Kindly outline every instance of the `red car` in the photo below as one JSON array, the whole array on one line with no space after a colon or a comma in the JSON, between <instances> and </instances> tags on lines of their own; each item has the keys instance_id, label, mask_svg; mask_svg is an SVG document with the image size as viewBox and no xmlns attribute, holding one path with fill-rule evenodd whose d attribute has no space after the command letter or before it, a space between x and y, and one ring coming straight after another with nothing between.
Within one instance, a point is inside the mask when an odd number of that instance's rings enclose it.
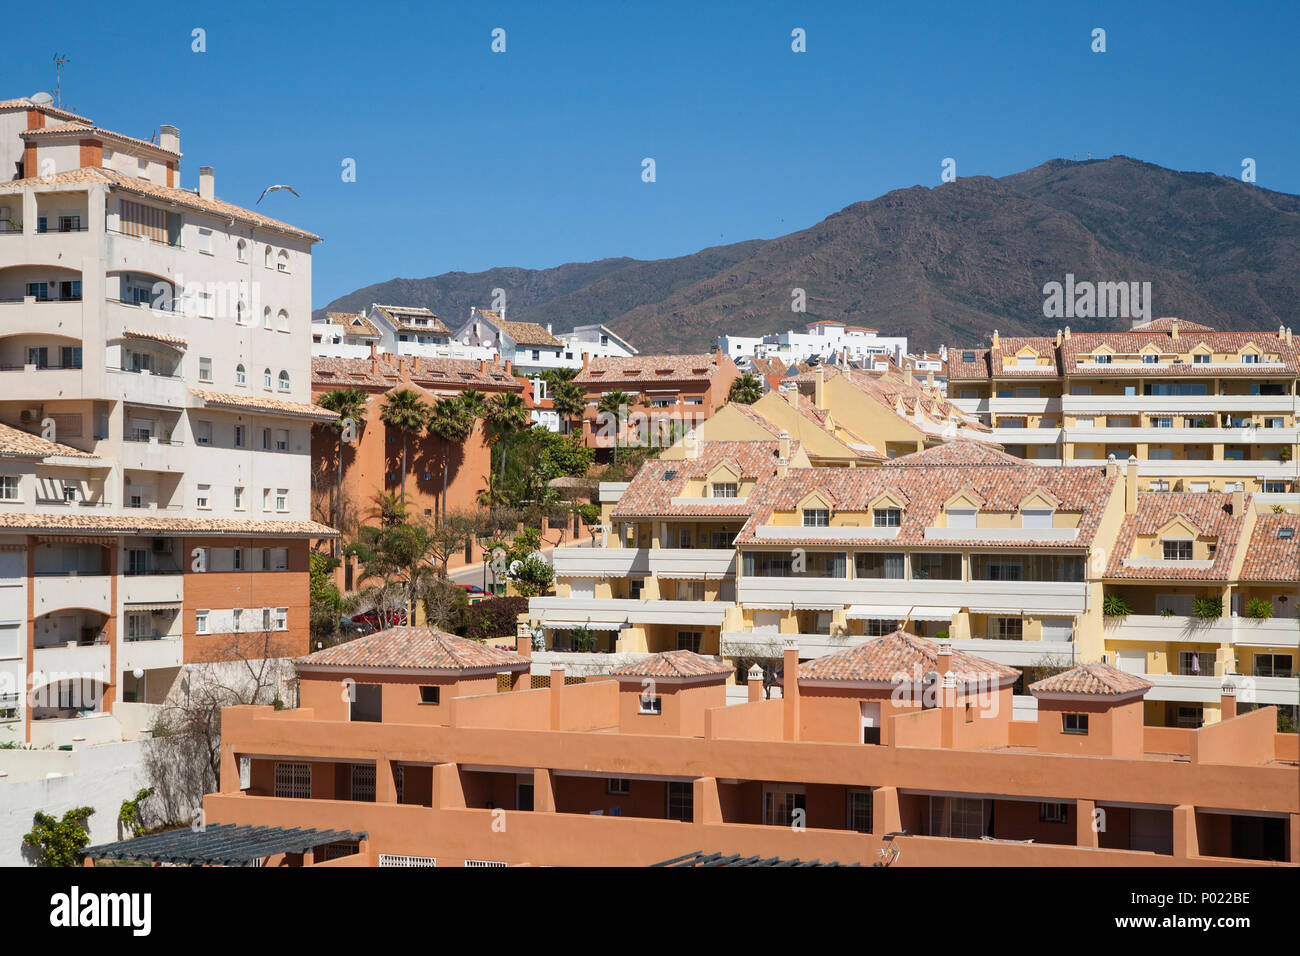
<instances>
[{"instance_id":1,"label":"red car","mask_svg":"<svg viewBox=\"0 0 1300 956\"><path fill-rule=\"evenodd\" d=\"M380 617L378 611L373 610L352 616L351 620L367 630L367 634L380 629ZM405 626L407 622L405 611L388 611L386 627Z\"/></svg>"}]
</instances>

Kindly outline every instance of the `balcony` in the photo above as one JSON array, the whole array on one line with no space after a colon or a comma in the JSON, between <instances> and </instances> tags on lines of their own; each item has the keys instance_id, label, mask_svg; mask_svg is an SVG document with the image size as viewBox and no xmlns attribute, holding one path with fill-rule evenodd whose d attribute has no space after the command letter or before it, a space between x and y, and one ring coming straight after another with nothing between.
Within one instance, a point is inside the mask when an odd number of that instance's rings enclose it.
<instances>
[{"instance_id":1,"label":"balcony","mask_svg":"<svg viewBox=\"0 0 1300 956\"><path fill-rule=\"evenodd\" d=\"M94 572L89 573L70 572L66 573L39 573L33 577L33 616L39 616L65 608L82 608L112 614L114 610L111 599L113 579L111 575Z\"/></svg>"},{"instance_id":2,"label":"balcony","mask_svg":"<svg viewBox=\"0 0 1300 956\"><path fill-rule=\"evenodd\" d=\"M1078 662L1076 645L1072 642L1060 641L1041 641L986 639L961 639L951 641L955 649L1013 667L1039 666L1046 658L1050 658L1059 666L1072 666Z\"/></svg>"},{"instance_id":3,"label":"balcony","mask_svg":"<svg viewBox=\"0 0 1300 956\"><path fill-rule=\"evenodd\" d=\"M892 540L898 537L901 528L897 526L891 527L856 526L816 526L812 527L767 525L754 528L754 535L761 540L796 540L814 542L852 541L869 539Z\"/></svg>"},{"instance_id":4,"label":"balcony","mask_svg":"<svg viewBox=\"0 0 1300 956\"><path fill-rule=\"evenodd\" d=\"M1293 618L1256 619L1237 616L1230 616L1206 620L1188 616L1139 615L1132 614L1120 619L1106 619L1105 636L1106 641L1127 641L1158 644L1177 643L1196 643L1284 648L1296 648L1300 642L1300 622Z\"/></svg>"},{"instance_id":5,"label":"balcony","mask_svg":"<svg viewBox=\"0 0 1300 956\"><path fill-rule=\"evenodd\" d=\"M126 436L123 440L121 455L120 456L123 470L137 470L153 472L183 472L185 468L184 458L179 450L184 443L178 440L161 438L157 436L139 437Z\"/></svg>"},{"instance_id":6,"label":"balcony","mask_svg":"<svg viewBox=\"0 0 1300 956\"><path fill-rule=\"evenodd\" d=\"M1064 431L1066 441L1076 443L1130 444L1138 442L1152 444L1220 444L1224 443L1275 444L1295 444L1298 432L1295 428L1247 427L1239 428L1141 427L1091 428L1068 427ZM997 438L998 441L1012 441L1008 438Z\"/></svg>"},{"instance_id":7,"label":"balcony","mask_svg":"<svg viewBox=\"0 0 1300 956\"><path fill-rule=\"evenodd\" d=\"M111 681L111 650L107 642L82 645L74 641L63 645L35 648L34 669L43 673L49 679L55 679L53 675L97 675L99 679L105 682Z\"/></svg>"},{"instance_id":8,"label":"balcony","mask_svg":"<svg viewBox=\"0 0 1300 956\"><path fill-rule=\"evenodd\" d=\"M1021 397L1019 398L991 398L969 399L953 398L949 399L958 409L969 414L985 415L989 414L1002 415L1038 415L1054 413L1060 413L1062 408L1061 397Z\"/></svg>"},{"instance_id":9,"label":"balcony","mask_svg":"<svg viewBox=\"0 0 1300 956\"><path fill-rule=\"evenodd\" d=\"M1139 675L1152 683L1152 687L1146 694L1146 700L1194 703L1219 703L1225 676L1144 673ZM1273 677L1256 677L1245 675L1231 675L1231 681L1237 687L1237 703L1251 703L1295 706L1300 703L1300 685L1295 678Z\"/></svg>"},{"instance_id":10,"label":"balcony","mask_svg":"<svg viewBox=\"0 0 1300 956\"><path fill-rule=\"evenodd\" d=\"M732 549L698 549L662 548L648 550L649 571L653 576L694 580L715 580L735 576L736 552Z\"/></svg>"},{"instance_id":11,"label":"balcony","mask_svg":"<svg viewBox=\"0 0 1300 956\"><path fill-rule=\"evenodd\" d=\"M992 429L991 440L999 443L1015 445L1044 444L1056 444L1062 439L1062 431L1061 427L1043 428L1018 428L996 427Z\"/></svg>"},{"instance_id":12,"label":"balcony","mask_svg":"<svg viewBox=\"0 0 1300 956\"><path fill-rule=\"evenodd\" d=\"M174 374L161 374L144 370L132 371L109 367L106 371L105 386L110 398L138 404L184 408L187 398L187 391L183 378Z\"/></svg>"},{"instance_id":13,"label":"balcony","mask_svg":"<svg viewBox=\"0 0 1300 956\"><path fill-rule=\"evenodd\" d=\"M89 712L79 717L34 719L30 728L30 744L37 749L84 746L121 740L121 726L112 713L100 712Z\"/></svg>"},{"instance_id":14,"label":"balcony","mask_svg":"<svg viewBox=\"0 0 1300 956\"><path fill-rule=\"evenodd\" d=\"M78 340L83 339L83 306L81 300L39 300L34 297L0 299L0 336L19 334L48 333Z\"/></svg>"},{"instance_id":15,"label":"balcony","mask_svg":"<svg viewBox=\"0 0 1300 956\"><path fill-rule=\"evenodd\" d=\"M737 583L737 600L749 608L834 609L863 604L966 608L971 612L1016 615L1072 616L1083 612L1087 605L1087 585L1083 582L1046 582L813 578L806 576L787 577L739 577Z\"/></svg>"},{"instance_id":16,"label":"balcony","mask_svg":"<svg viewBox=\"0 0 1300 956\"><path fill-rule=\"evenodd\" d=\"M1148 459L1138 462L1139 476L1168 477L1250 477L1279 480L1296 479L1300 476L1297 461L1285 462L1257 460L1232 460ZM1105 460L1074 458L1064 462L1066 466L1086 467L1099 467L1105 465Z\"/></svg>"},{"instance_id":17,"label":"balcony","mask_svg":"<svg viewBox=\"0 0 1300 956\"><path fill-rule=\"evenodd\" d=\"M649 549L566 547L554 549L552 554L553 566L557 577L583 578L644 577L650 575Z\"/></svg>"},{"instance_id":18,"label":"balcony","mask_svg":"<svg viewBox=\"0 0 1300 956\"><path fill-rule=\"evenodd\" d=\"M178 604L182 601L184 590L184 574L179 568L174 570L160 570L145 574L133 574L129 573L122 578L121 587L124 603L129 605L136 604Z\"/></svg>"},{"instance_id":19,"label":"balcony","mask_svg":"<svg viewBox=\"0 0 1300 956\"><path fill-rule=\"evenodd\" d=\"M970 528L928 527L924 531L924 538L928 541L952 541L975 540L1005 543L1025 542L1030 543L1056 543L1077 541L1078 535L1078 528Z\"/></svg>"},{"instance_id":20,"label":"balcony","mask_svg":"<svg viewBox=\"0 0 1300 956\"><path fill-rule=\"evenodd\" d=\"M721 626L727 610L734 606L731 602L717 601L687 601L632 599L605 599L545 597L529 599L529 616L544 626L595 623L623 625L661 624L672 625Z\"/></svg>"},{"instance_id":21,"label":"balcony","mask_svg":"<svg viewBox=\"0 0 1300 956\"><path fill-rule=\"evenodd\" d=\"M22 365L0 365L0 393L8 400L76 400L84 397L82 365L63 366L26 364Z\"/></svg>"},{"instance_id":22,"label":"balcony","mask_svg":"<svg viewBox=\"0 0 1300 956\"><path fill-rule=\"evenodd\" d=\"M183 661L183 642L180 635L160 634L145 638L128 638L123 641L119 653L119 670L124 672L136 669L149 670L161 668L179 667Z\"/></svg>"},{"instance_id":23,"label":"balcony","mask_svg":"<svg viewBox=\"0 0 1300 956\"><path fill-rule=\"evenodd\" d=\"M861 635L841 635L798 633L780 633L773 631L748 631L723 632L721 636L721 654L725 657L750 656L762 656L781 657L785 640L797 640L800 660L815 658L856 646L872 639Z\"/></svg>"},{"instance_id":24,"label":"balcony","mask_svg":"<svg viewBox=\"0 0 1300 956\"><path fill-rule=\"evenodd\" d=\"M1062 412L1067 415L1158 413L1163 412L1193 414L1223 412L1296 412L1298 405L1296 397L1288 395L1274 396L1248 395L1157 396L1113 395L1103 396L1069 395L1061 398Z\"/></svg>"}]
</instances>

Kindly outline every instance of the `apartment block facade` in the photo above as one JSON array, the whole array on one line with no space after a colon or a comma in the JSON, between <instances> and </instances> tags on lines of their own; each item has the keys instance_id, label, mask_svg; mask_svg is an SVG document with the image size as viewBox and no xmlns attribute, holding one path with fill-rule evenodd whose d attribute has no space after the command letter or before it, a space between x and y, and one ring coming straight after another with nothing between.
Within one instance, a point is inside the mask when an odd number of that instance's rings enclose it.
<instances>
[{"instance_id":1,"label":"apartment block facade","mask_svg":"<svg viewBox=\"0 0 1300 956\"><path fill-rule=\"evenodd\" d=\"M1136 457L1144 491L1244 491L1289 497L1277 498L1293 508L1298 501L1297 418L1297 352L1292 330L1225 332L1164 317L1124 331L1072 333L1068 327L1053 337L1001 337L995 330L989 348L952 347L948 348L950 397L962 410L981 416L1007 451L1040 464L1088 467L1113 456L1121 462Z\"/></svg>"},{"instance_id":2,"label":"apartment block facade","mask_svg":"<svg viewBox=\"0 0 1300 956\"><path fill-rule=\"evenodd\" d=\"M760 677L750 672L746 700L728 705L724 691L729 669L688 650L661 652L577 684L554 666L545 687L526 681L530 639L522 635L513 654L426 629L394 628L300 660L301 708L227 708L223 714L221 789L203 801L208 823L309 828L354 836L313 852L276 854L265 865L387 866L652 865L699 853L871 865L886 852L893 865L1168 866L1296 865L1300 857L1295 735L1276 734L1272 708L1237 715L1225 686L1225 720L1199 729L1142 727L1141 713L1148 682L1103 664L1076 667L1029 688L1039 704L1035 720L1012 720L1011 692L1018 670L900 630L800 665L794 640L783 647L783 694L764 700Z\"/></svg>"},{"instance_id":3,"label":"apartment block facade","mask_svg":"<svg viewBox=\"0 0 1300 956\"><path fill-rule=\"evenodd\" d=\"M18 99L0 103L0 144L8 180L0 183L0 607L0 672L5 682L0 739L45 744L114 739L147 718L137 706L162 703L188 663L240 656L293 655L308 647L307 551L309 539L333 534L309 520L311 426L333 416L310 403L310 280L314 234L215 198L213 170L200 168L196 189L181 189L179 132L163 125L157 144L126 137L44 104Z\"/></svg>"}]
</instances>

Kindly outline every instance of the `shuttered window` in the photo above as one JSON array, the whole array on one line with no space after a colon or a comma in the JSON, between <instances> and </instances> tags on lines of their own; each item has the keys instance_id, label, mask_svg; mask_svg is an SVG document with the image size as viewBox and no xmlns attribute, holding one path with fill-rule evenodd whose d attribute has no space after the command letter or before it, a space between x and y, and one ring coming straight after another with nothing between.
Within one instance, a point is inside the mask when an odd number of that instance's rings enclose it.
<instances>
[{"instance_id":1,"label":"shuttered window","mask_svg":"<svg viewBox=\"0 0 1300 956\"><path fill-rule=\"evenodd\" d=\"M168 219L166 211L140 203L121 200L120 231L127 235L142 237L161 243L168 242Z\"/></svg>"}]
</instances>

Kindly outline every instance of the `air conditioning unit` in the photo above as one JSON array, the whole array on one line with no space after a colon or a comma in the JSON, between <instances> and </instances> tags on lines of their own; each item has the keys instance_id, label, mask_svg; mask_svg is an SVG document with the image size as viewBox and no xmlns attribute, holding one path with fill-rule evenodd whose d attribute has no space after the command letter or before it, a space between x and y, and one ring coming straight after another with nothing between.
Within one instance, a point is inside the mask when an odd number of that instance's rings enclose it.
<instances>
[{"instance_id":1,"label":"air conditioning unit","mask_svg":"<svg viewBox=\"0 0 1300 956\"><path fill-rule=\"evenodd\" d=\"M20 422L23 424L33 424L38 422L42 419L43 411L43 406L38 406L24 409L20 413Z\"/></svg>"}]
</instances>

